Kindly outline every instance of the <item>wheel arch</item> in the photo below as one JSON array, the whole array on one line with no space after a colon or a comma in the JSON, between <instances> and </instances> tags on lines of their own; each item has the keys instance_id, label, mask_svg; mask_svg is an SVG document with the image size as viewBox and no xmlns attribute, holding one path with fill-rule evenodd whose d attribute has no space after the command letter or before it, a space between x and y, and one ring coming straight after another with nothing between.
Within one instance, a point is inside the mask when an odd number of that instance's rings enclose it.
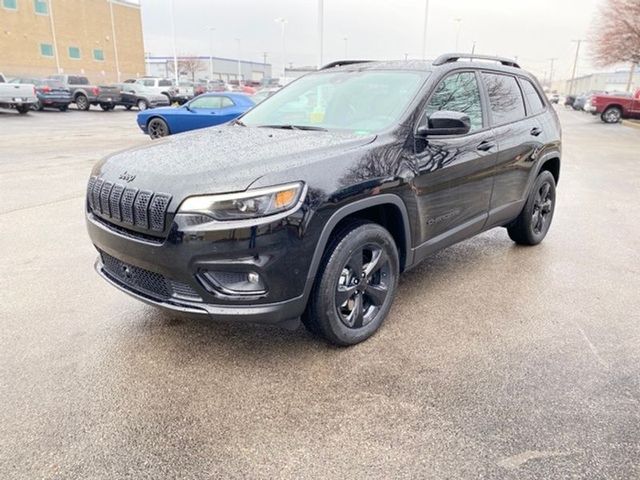
<instances>
[{"instance_id":1,"label":"wheel arch","mask_svg":"<svg viewBox=\"0 0 640 480\"><path fill-rule=\"evenodd\" d=\"M400 197L394 194L382 194L356 201L342 207L333 213L323 228L316 246L308 272L304 290L305 304L316 278L321 259L332 236L336 232L347 222L357 219L367 220L379 224L389 230L396 243L400 259L400 272L412 264L413 260L412 240L408 213L406 206Z\"/></svg>"},{"instance_id":2,"label":"wheel arch","mask_svg":"<svg viewBox=\"0 0 640 480\"><path fill-rule=\"evenodd\" d=\"M145 124L147 129L148 130L150 122L154 119L159 119L163 121L167 126L170 135L172 133L170 125L167 119L162 116L163 115L157 114L153 114L155 115L150 115Z\"/></svg>"},{"instance_id":3,"label":"wheel arch","mask_svg":"<svg viewBox=\"0 0 640 480\"><path fill-rule=\"evenodd\" d=\"M550 156L544 160L541 164L536 176L540 174L543 171L549 171L553 175L556 185L557 185L559 181L560 171L560 156Z\"/></svg>"}]
</instances>

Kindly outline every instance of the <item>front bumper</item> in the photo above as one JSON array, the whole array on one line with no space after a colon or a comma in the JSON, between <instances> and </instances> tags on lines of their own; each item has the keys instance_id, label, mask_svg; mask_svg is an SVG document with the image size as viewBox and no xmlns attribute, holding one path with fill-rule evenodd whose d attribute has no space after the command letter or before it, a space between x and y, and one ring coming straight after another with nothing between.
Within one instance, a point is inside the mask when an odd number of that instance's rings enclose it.
<instances>
[{"instance_id":1,"label":"front bumper","mask_svg":"<svg viewBox=\"0 0 640 480\"><path fill-rule=\"evenodd\" d=\"M120 231L87 211L87 227L92 241L100 254L94 268L105 280L124 292L144 302L172 311L204 315L216 320L228 320L261 323L281 323L298 317L303 313L306 303L304 288L311 256L302 252L313 244L299 235L302 212L270 223L252 227L213 231L190 230L174 220L168 239L159 239L135 237L135 232ZM206 283L202 273L211 271L234 273L256 272L264 281L267 289L253 294L234 294Z\"/></svg>"}]
</instances>

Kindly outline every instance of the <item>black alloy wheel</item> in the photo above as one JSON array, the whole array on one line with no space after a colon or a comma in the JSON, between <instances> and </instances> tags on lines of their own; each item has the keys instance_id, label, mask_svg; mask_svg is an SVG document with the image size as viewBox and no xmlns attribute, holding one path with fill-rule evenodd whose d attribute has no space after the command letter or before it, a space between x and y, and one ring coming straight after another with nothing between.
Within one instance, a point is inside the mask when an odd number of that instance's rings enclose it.
<instances>
[{"instance_id":1,"label":"black alloy wheel","mask_svg":"<svg viewBox=\"0 0 640 480\"><path fill-rule=\"evenodd\" d=\"M507 230L510 237L514 242L524 245L536 245L542 241L546 236L548 232L552 221L555 208L556 192L556 186L555 179L551 173L545 170L538 175L523 209L518 218L507 226Z\"/></svg>"},{"instance_id":2,"label":"black alloy wheel","mask_svg":"<svg viewBox=\"0 0 640 480\"><path fill-rule=\"evenodd\" d=\"M170 132L168 126L165 121L160 118L154 118L149 121L148 127L148 131L149 135L152 139L155 139L167 136Z\"/></svg>"}]
</instances>

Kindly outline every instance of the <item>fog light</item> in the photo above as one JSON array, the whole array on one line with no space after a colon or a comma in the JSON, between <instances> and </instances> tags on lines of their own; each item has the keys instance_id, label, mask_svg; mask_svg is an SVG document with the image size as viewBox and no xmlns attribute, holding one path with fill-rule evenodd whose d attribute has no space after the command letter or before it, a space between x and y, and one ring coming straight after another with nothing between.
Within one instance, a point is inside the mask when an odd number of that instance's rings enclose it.
<instances>
[{"instance_id":1,"label":"fog light","mask_svg":"<svg viewBox=\"0 0 640 480\"><path fill-rule=\"evenodd\" d=\"M253 271L249 272L211 271L203 271L197 275L204 287L209 291L222 293L228 295L254 295L266 292L265 283L259 274Z\"/></svg>"}]
</instances>

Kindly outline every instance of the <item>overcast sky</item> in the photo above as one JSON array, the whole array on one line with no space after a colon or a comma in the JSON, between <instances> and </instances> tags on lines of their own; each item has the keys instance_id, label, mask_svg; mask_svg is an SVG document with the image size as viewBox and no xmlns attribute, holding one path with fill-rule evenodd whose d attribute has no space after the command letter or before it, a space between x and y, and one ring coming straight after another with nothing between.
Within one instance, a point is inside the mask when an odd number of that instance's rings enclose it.
<instances>
[{"instance_id":1,"label":"overcast sky","mask_svg":"<svg viewBox=\"0 0 640 480\"><path fill-rule=\"evenodd\" d=\"M477 42L476 53L495 54L511 57L517 56L522 65L542 78L549 71L550 58L557 57L554 79L569 77L575 51L574 39L587 38L597 6L602 0L430 0L430 9L427 42L427 58L433 58L441 53L455 51L457 26L455 19L460 18L459 51L471 51L473 41ZM264 51L268 52L267 61L273 64L276 72L281 68L282 56L280 25L273 20L280 16L286 18L286 61L297 65L315 65L317 57L317 0L173 0L175 5L176 38L178 54L210 55L210 26L215 28L213 36L213 56L237 58L239 37L241 59L262 61ZM345 37L347 37L347 57L363 59L391 59L420 57L425 0L324 0L325 10L324 33L324 62L345 57ZM172 0L141 0L145 43L145 50L153 55L172 55L170 14ZM587 45L583 45L578 73L588 73L592 68Z\"/></svg>"}]
</instances>

